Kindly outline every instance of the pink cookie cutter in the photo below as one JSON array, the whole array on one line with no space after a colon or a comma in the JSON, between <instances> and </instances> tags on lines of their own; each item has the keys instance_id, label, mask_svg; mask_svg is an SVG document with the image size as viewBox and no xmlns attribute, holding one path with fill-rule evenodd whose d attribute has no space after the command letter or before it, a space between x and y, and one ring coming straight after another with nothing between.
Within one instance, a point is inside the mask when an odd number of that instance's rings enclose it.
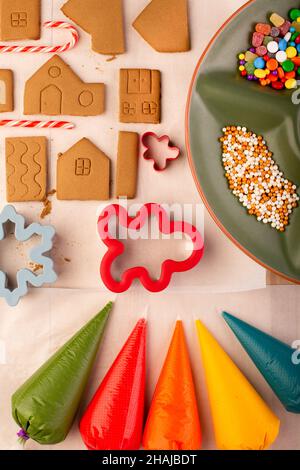
<instances>
[{"instance_id":1,"label":"pink cookie cutter","mask_svg":"<svg viewBox=\"0 0 300 470\"><path fill-rule=\"evenodd\" d=\"M172 145L171 141L169 136L165 135L160 137L153 132L147 132L142 135L142 139L141 139L144 150L142 156L147 161L153 161L154 165L153 166L155 171L160 172L166 170L170 162L178 159L180 155L180 149L177 147ZM168 150L172 151L172 156L166 156L165 160L165 164L162 166L157 162L152 146L149 142L151 138L155 139L158 144L167 144Z\"/></svg>"},{"instance_id":2,"label":"pink cookie cutter","mask_svg":"<svg viewBox=\"0 0 300 470\"><path fill-rule=\"evenodd\" d=\"M198 230L192 225L184 221L172 221L164 209L159 204L151 203L143 205L135 217L130 217L126 209L117 204L113 204L106 207L101 214L98 220L98 231L101 239L108 249L102 260L100 268L100 274L104 284L111 291L115 293L122 293L128 290L131 286L134 280L138 279L145 288L151 292L160 292L166 289L169 285L174 273L186 272L192 269L199 263L203 256L204 252L204 242ZM118 217L120 225L131 230L140 230L151 216L155 216L158 220L160 232L164 234L172 234L176 232L181 232L189 237L193 245L193 249L191 254L185 261L176 261L169 259L165 260L162 264L160 278L156 280L152 279L147 269L139 266L126 270L121 276L119 281L113 278L112 273L112 264L118 257L124 253L125 247L121 241L113 237L109 232L109 222L112 217Z\"/></svg>"}]
</instances>

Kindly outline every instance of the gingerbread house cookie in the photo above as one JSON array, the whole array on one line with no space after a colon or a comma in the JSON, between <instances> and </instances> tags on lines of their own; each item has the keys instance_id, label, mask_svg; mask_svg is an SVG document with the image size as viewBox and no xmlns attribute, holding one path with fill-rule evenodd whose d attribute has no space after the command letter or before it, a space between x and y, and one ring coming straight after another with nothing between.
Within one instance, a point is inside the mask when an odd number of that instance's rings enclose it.
<instances>
[{"instance_id":1,"label":"gingerbread house cookie","mask_svg":"<svg viewBox=\"0 0 300 470\"><path fill-rule=\"evenodd\" d=\"M101 54L115 55L125 53L125 43L123 25L123 7L122 0L69 0L62 6L62 12L69 18L81 27L85 31L91 35L92 39L92 50Z\"/></svg>"},{"instance_id":2,"label":"gingerbread house cookie","mask_svg":"<svg viewBox=\"0 0 300 470\"><path fill-rule=\"evenodd\" d=\"M182 52L190 51L190 38L188 12L188 4L187 0L152 0L141 13L134 22L133 26L136 30L156 51L169 53Z\"/></svg>"},{"instance_id":3,"label":"gingerbread house cookie","mask_svg":"<svg viewBox=\"0 0 300 470\"><path fill-rule=\"evenodd\" d=\"M156 124L160 123L161 115L161 76L160 71L156 70L142 69L121 69L120 74L120 122L127 123L147 123Z\"/></svg>"},{"instance_id":4,"label":"gingerbread house cookie","mask_svg":"<svg viewBox=\"0 0 300 470\"><path fill-rule=\"evenodd\" d=\"M6 69L0 69L0 112L9 112L13 111L14 107L13 90L13 71Z\"/></svg>"},{"instance_id":5,"label":"gingerbread house cookie","mask_svg":"<svg viewBox=\"0 0 300 470\"><path fill-rule=\"evenodd\" d=\"M110 195L110 159L97 147L87 138L83 138L63 154L58 155L57 170L57 198L60 200L108 200Z\"/></svg>"},{"instance_id":6,"label":"gingerbread house cookie","mask_svg":"<svg viewBox=\"0 0 300 470\"><path fill-rule=\"evenodd\" d=\"M84 83L63 60L56 54L34 74L26 83L24 101L24 115L62 115L85 116L95 116L104 113L104 84L100 83Z\"/></svg>"},{"instance_id":7,"label":"gingerbread house cookie","mask_svg":"<svg viewBox=\"0 0 300 470\"><path fill-rule=\"evenodd\" d=\"M35 40L40 38L40 0L0 0L0 40L5 41L30 39Z\"/></svg>"}]
</instances>

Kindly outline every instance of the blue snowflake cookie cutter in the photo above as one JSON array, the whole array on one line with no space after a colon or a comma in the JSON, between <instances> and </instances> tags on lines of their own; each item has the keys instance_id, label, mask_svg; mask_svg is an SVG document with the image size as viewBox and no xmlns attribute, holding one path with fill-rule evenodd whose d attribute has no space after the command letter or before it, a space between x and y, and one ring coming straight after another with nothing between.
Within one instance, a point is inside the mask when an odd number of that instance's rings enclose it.
<instances>
[{"instance_id":1,"label":"blue snowflake cookie cutter","mask_svg":"<svg viewBox=\"0 0 300 470\"><path fill-rule=\"evenodd\" d=\"M54 264L52 260L44 254L53 248L53 238L55 234L55 230L53 226L44 226L37 223L33 223L25 228L25 218L16 212L15 208L11 205L6 205L0 214L0 242L5 239L6 235L4 225L9 221L15 225L15 237L17 241L24 242L30 239L33 235L37 235L41 237L41 243L30 250L29 254L30 260L34 264L42 266L42 274L36 275L30 270L25 268L18 271L16 276L17 282L17 286L14 290L10 290L7 286L8 282L8 278L6 273L0 270L0 297L4 298L9 306L15 306L19 303L20 299L28 293L28 283L35 287L40 287L46 283L52 283L57 280L57 276L54 270Z\"/></svg>"}]
</instances>

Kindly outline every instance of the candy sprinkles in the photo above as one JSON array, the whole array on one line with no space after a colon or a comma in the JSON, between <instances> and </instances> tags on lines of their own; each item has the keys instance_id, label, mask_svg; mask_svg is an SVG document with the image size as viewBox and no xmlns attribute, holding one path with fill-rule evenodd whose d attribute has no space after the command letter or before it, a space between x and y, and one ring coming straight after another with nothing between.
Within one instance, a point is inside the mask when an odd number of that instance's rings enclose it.
<instances>
[{"instance_id":1,"label":"candy sprinkles","mask_svg":"<svg viewBox=\"0 0 300 470\"><path fill-rule=\"evenodd\" d=\"M250 48L245 52L240 53L238 57L239 61L238 66L240 75L250 81L255 81L264 87L269 86L276 90L288 89L289 90L297 88L297 80L300 80L300 9L293 8L289 12L289 19L285 19L276 13L271 14L269 23L257 23L252 36L252 43Z\"/></svg>"},{"instance_id":2,"label":"candy sprinkles","mask_svg":"<svg viewBox=\"0 0 300 470\"><path fill-rule=\"evenodd\" d=\"M249 214L255 216L259 221L269 225L280 232L284 232L289 222L289 218L293 211L298 205L299 197L296 192L297 188L292 182L285 178L283 174L272 158L273 155L262 136L254 134L245 127L228 126L223 129L223 135L220 139L223 148L222 159L226 177L229 183L229 187L234 194L248 211Z\"/></svg>"}]
</instances>

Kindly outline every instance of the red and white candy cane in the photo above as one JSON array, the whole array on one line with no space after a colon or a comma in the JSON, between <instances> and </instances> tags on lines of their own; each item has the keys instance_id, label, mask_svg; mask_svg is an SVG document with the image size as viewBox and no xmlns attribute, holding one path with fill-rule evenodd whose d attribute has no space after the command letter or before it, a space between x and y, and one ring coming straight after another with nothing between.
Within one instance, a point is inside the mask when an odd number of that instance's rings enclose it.
<instances>
[{"instance_id":1,"label":"red and white candy cane","mask_svg":"<svg viewBox=\"0 0 300 470\"><path fill-rule=\"evenodd\" d=\"M74 129L75 125L72 123L65 121L40 121L20 120L0 120L0 127L17 128L15 127L24 128L28 128L51 129L62 129L69 130Z\"/></svg>"},{"instance_id":2,"label":"red and white candy cane","mask_svg":"<svg viewBox=\"0 0 300 470\"><path fill-rule=\"evenodd\" d=\"M64 45L50 46L30 46L8 45L0 45L0 53L61 53L69 50L73 48L78 43L79 39L79 34L75 27L67 22L59 21L49 21L44 23L44 28L52 28L63 29L67 30L71 33L72 37L70 41Z\"/></svg>"}]
</instances>

